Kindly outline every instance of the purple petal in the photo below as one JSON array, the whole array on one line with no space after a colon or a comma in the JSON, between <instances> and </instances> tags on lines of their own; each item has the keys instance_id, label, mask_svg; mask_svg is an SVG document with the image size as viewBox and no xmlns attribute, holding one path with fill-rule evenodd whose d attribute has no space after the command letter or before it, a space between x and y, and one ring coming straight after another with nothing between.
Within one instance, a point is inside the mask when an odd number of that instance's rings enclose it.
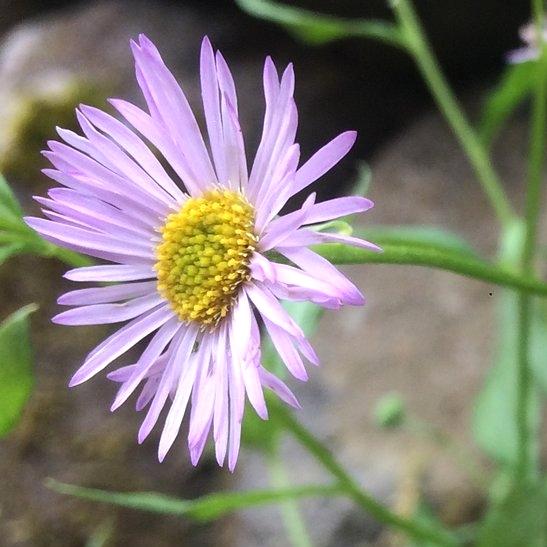
<instances>
[{"instance_id":1,"label":"purple petal","mask_svg":"<svg viewBox=\"0 0 547 547\"><path fill-rule=\"evenodd\" d=\"M278 218L273 221L266 227L265 234L260 240L259 246L261 251L264 252L273 248L285 239L307 221L307 217L310 210L314 203L315 197L315 193L311 193L306 200L300 209Z\"/></svg>"},{"instance_id":2,"label":"purple petal","mask_svg":"<svg viewBox=\"0 0 547 547\"><path fill-rule=\"evenodd\" d=\"M256 283L252 284L248 284L245 288L247 294L260 313L262 317L277 325L290 334L297 337L303 337L304 335L301 329L281 305L277 299L272 295L271 291L264 286L260 286Z\"/></svg>"},{"instance_id":3,"label":"purple petal","mask_svg":"<svg viewBox=\"0 0 547 547\"><path fill-rule=\"evenodd\" d=\"M157 183L161 187L166 191L175 199L180 202L184 199L184 194L173 181L146 144L132 131L122 123L115 118L100 110L91 106L81 105L81 109L88 120L92 123L100 130L104 132L126 150Z\"/></svg>"},{"instance_id":4,"label":"purple petal","mask_svg":"<svg viewBox=\"0 0 547 547\"><path fill-rule=\"evenodd\" d=\"M148 38L141 34L139 38L140 47L133 43L132 48L136 63L141 70L149 91L153 98L162 122L179 148L192 163L192 168L200 181L205 181L209 184L215 180L215 175L197 123L186 98L181 88L172 74L165 65L157 49Z\"/></svg>"},{"instance_id":5,"label":"purple petal","mask_svg":"<svg viewBox=\"0 0 547 547\"><path fill-rule=\"evenodd\" d=\"M343 295L343 299L342 303L354 305L364 305L364 297L354 284L340 272L327 260L311 250L304 247L300 248L278 248L277 250L302 269L320 279L328 280L340 289Z\"/></svg>"},{"instance_id":6,"label":"purple petal","mask_svg":"<svg viewBox=\"0 0 547 547\"><path fill-rule=\"evenodd\" d=\"M90 266L82 267L70 270L65 273L64 277L70 280L80 282L114 282L133 281L145 279L155 278L156 276L153 266L135 265L100 265L98 266Z\"/></svg>"},{"instance_id":7,"label":"purple petal","mask_svg":"<svg viewBox=\"0 0 547 547\"><path fill-rule=\"evenodd\" d=\"M265 318L264 322L269 335L279 355L292 375L296 378L303 381L307 381L308 377L307 373L301 358L294 346L290 336L284 331Z\"/></svg>"},{"instance_id":8,"label":"purple petal","mask_svg":"<svg viewBox=\"0 0 547 547\"><path fill-rule=\"evenodd\" d=\"M309 215L306 221L307 224L322 222L338 218L347 215L364 212L373 207L374 203L367 198L355 196L337 198L314 204L309 211Z\"/></svg>"},{"instance_id":9,"label":"purple petal","mask_svg":"<svg viewBox=\"0 0 547 547\"><path fill-rule=\"evenodd\" d=\"M172 445L179 431L186 409L195 379L199 359L191 356L197 334L197 328L190 327L177 352L176 361L181 364L183 372L180 377L175 396L168 414L160 440L158 452L159 460L163 461L168 451Z\"/></svg>"},{"instance_id":10,"label":"purple petal","mask_svg":"<svg viewBox=\"0 0 547 547\"><path fill-rule=\"evenodd\" d=\"M202 42L201 53L201 66L200 73L202 97L206 122L211 150L215 165L218 180L221 184L226 185L228 181L223 132L220 108L220 98L215 56L209 39L205 37Z\"/></svg>"},{"instance_id":11,"label":"purple petal","mask_svg":"<svg viewBox=\"0 0 547 547\"><path fill-rule=\"evenodd\" d=\"M136 242L130 243L126 241L117 241L111 237L97 232L34 217L24 217L25 222L44 238L52 242L79 252L115 262L151 262L155 260L154 252L151 246Z\"/></svg>"},{"instance_id":12,"label":"purple petal","mask_svg":"<svg viewBox=\"0 0 547 547\"><path fill-rule=\"evenodd\" d=\"M319 178L328 171L342 159L349 151L352 147L358 134L354 131L348 131L336 137L318 151L297 171L295 182L293 188L293 194L295 194Z\"/></svg>"},{"instance_id":13,"label":"purple petal","mask_svg":"<svg viewBox=\"0 0 547 547\"><path fill-rule=\"evenodd\" d=\"M102 370L118 357L127 351L150 333L156 330L173 317L173 313L169 306L166 305L132 321L120 329L104 341L93 351L89 355L85 362L73 376L69 385L71 387L83 383Z\"/></svg>"},{"instance_id":14,"label":"purple petal","mask_svg":"<svg viewBox=\"0 0 547 547\"><path fill-rule=\"evenodd\" d=\"M146 376L151 367L155 364L160 357L162 353L182 326L177 317L173 317L159 328L149 343L136 364L131 376L127 381L122 384L111 407L112 412L122 405Z\"/></svg>"},{"instance_id":15,"label":"purple petal","mask_svg":"<svg viewBox=\"0 0 547 547\"><path fill-rule=\"evenodd\" d=\"M294 395L284 382L262 367L259 367L259 374L261 382L264 386L270 389L282 400L286 403L295 408L300 409L301 407L298 401Z\"/></svg>"},{"instance_id":16,"label":"purple petal","mask_svg":"<svg viewBox=\"0 0 547 547\"><path fill-rule=\"evenodd\" d=\"M151 293L156 293L156 281L148 281L139 283L126 283L118 285L103 287L81 289L68 292L58 298L57 303L61 305L85 305L109 303L126 300L142 296Z\"/></svg>"},{"instance_id":17,"label":"purple petal","mask_svg":"<svg viewBox=\"0 0 547 547\"><path fill-rule=\"evenodd\" d=\"M124 303L102 304L90 305L74 308L54 316L51 320L55 323L63 325L94 325L115 323L129 320L141 315L146 312L161 305L165 302L164 298L160 295L154 292L145 296L139 297Z\"/></svg>"}]
</instances>

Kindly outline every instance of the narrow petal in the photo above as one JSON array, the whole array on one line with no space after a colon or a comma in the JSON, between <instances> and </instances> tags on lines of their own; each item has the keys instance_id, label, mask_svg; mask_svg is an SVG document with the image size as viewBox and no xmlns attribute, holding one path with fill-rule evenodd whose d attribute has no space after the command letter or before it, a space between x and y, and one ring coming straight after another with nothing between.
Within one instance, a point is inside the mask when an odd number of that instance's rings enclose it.
<instances>
[{"instance_id":1,"label":"narrow petal","mask_svg":"<svg viewBox=\"0 0 547 547\"><path fill-rule=\"evenodd\" d=\"M314 203L315 197L315 193L311 193L306 200L300 209L276 219L266 228L265 234L260 240L260 248L262 252L268 251L276 246L280 242L284 241L288 236L294 232L303 224L307 222L307 217L310 210Z\"/></svg>"},{"instance_id":2,"label":"narrow petal","mask_svg":"<svg viewBox=\"0 0 547 547\"><path fill-rule=\"evenodd\" d=\"M68 292L58 298L57 303L61 305L68 305L72 306L98 304L117 302L131 299L156 292L156 281L148 281L137 283L127 283L111 286L81 289Z\"/></svg>"},{"instance_id":3,"label":"narrow petal","mask_svg":"<svg viewBox=\"0 0 547 547\"><path fill-rule=\"evenodd\" d=\"M202 97L205 117L211 150L219 183L223 185L227 184L228 180L226 164L226 155L220 108L220 96L215 57L210 41L206 36L202 41L201 52L200 76Z\"/></svg>"},{"instance_id":4,"label":"narrow petal","mask_svg":"<svg viewBox=\"0 0 547 547\"><path fill-rule=\"evenodd\" d=\"M293 194L295 194L304 188L308 186L327 172L343 158L349 151L355 142L357 135L356 131L348 131L336 137L318 151L297 171L295 182L293 188Z\"/></svg>"},{"instance_id":5,"label":"narrow petal","mask_svg":"<svg viewBox=\"0 0 547 547\"><path fill-rule=\"evenodd\" d=\"M295 408L300 409L301 407L297 399L285 383L261 366L259 369L259 374L261 382L264 386L270 389L282 400L286 403Z\"/></svg>"},{"instance_id":6,"label":"narrow petal","mask_svg":"<svg viewBox=\"0 0 547 547\"><path fill-rule=\"evenodd\" d=\"M134 242L133 245L127 241L118 241L104 234L60 223L33 217L24 217L25 222L47 240L86 254L115 262L154 262L154 254L151 245Z\"/></svg>"},{"instance_id":7,"label":"narrow petal","mask_svg":"<svg viewBox=\"0 0 547 547\"><path fill-rule=\"evenodd\" d=\"M177 352L176 361L182 366L182 370L174 399L166 419L165 425L160 440L158 452L159 461L163 461L168 451L171 447L179 431L195 379L198 364L199 360L191 356L198 330L194 327L190 327Z\"/></svg>"},{"instance_id":8,"label":"narrow petal","mask_svg":"<svg viewBox=\"0 0 547 547\"><path fill-rule=\"evenodd\" d=\"M318 232L306 228L302 228L290 234L277 245L280 247L301 247L309 245L332 242L333 243L342 243L354 246L368 249L372 251L381 252L381 248L374 244L365 240L351 236L325 232Z\"/></svg>"},{"instance_id":9,"label":"narrow petal","mask_svg":"<svg viewBox=\"0 0 547 547\"><path fill-rule=\"evenodd\" d=\"M100 265L98 266L90 266L82 267L70 270L65 273L64 277L72 281L85 282L114 282L133 281L145 279L155 278L156 275L153 266L143 265Z\"/></svg>"},{"instance_id":10,"label":"narrow petal","mask_svg":"<svg viewBox=\"0 0 547 547\"><path fill-rule=\"evenodd\" d=\"M185 156L192 161L193 169L202 184L209 184L215 180L215 175L197 123L182 89L164 63L158 51L149 39L141 34L139 38L139 46L132 44L132 48L136 63L140 68L145 79L162 121L181 151L186 150Z\"/></svg>"},{"instance_id":11,"label":"narrow petal","mask_svg":"<svg viewBox=\"0 0 547 547\"><path fill-rule=\"evenodd\" d=\"M290 336L276 325L266 319L264 321L269 335L279 355L292 375L296 378L303 381L307 381L308 377L307 373L301 358L294 346Z\"/></svg>"},{"instance_id":12,"label":"narrow petal","mask_svg":"<svg viewBox=\"0 0 547 547\"><path fill-rule=\"evenodd\" d=\"M306 223L310 224L322 222L338 218L347 215L364 212L373 207L374 203L367 198L356 196L345 197L337 198L314 204L311 208Z\"/></svg>"},{"instance_id":13,"label":"narrow petal","mask_svg":"<svg viewBox=\"0 0 547 547\"><path fill-rule=\"evenodd\" d=\"M303 337L304 335L301 329L283 308L278 301L266 287L262 286L259 287L257 283L246 285L245 291L262 316L264 318L280 327L288 333L297 337Z\"/></svg>"},{"instance_id":14,"label":"narrow petal","mask_svg":"<svg viewBox=\"0 0 547 547\"><path fill-rule=\"evenodd\" d=\"M175 335L173 340L167 352L168 356L165 366L151 404L146 416L141 425L138 435L138 441L141 445L149 434L155 425L171 391L175 388L178 383L178 379L176 375L177 370L176 361L179 353L180 347L183 342L186 335L186 329L180 329Z\"/></svg>"},{"instance_id":15,"label":"narrow petal","mask_svg":"<svg viewBox=\"0 0 547 547\"><path fill-rule=\"evenodd\" d=\"M184 194L173 181L148 147L138 136L122 123L115 118L104 112L91 106L81 105L81 110L88 120L92 123L100 130L104 132L127 151L156 182L160 186L179 202L184 200Z\"/></svg>"},{"instance_id":16,"label":"narrow petal","mask_svg":"<svg viewBox=\"0 0 547 547\"><path fill-rule=\"evenodd\" d=\"M320 279L328 280L340 289L343 295L343 304L363 305L365 301L363 295L356 286L327 260L311 250L304 247L296 248L278 248L277 250L298 266L308 273L315 275Z\"/></svg>"},{"instance_id":17,"label":"narrow petal","mask_svg":"<svg viewBox=\"0 0 547 547\"><path fill-rule=\"evenodd\" d=\"M136 364L135 368L130 378L122 384L111 407L112 412L122 405L146 376L149 370L159 358L163 351L170 343L175 335L182 327L180 322L177 317L173 317L159 328L154 335Z\"/></svg>"},{"instance_id":18,"label":"narrow petal","mask_svg":"<svg viewBox=\"0 0 547 547\"><path fill-rule=\"evenodd\" d=\"M108 338L90 353L88 357L84 363L73 376L70 383L70 387L80 384L84 382L102 370L118 357L127 351L150 333L156 330L174 316L169 306L165 305L149 313L130 322Z\"/></svg>"}]
</instances>

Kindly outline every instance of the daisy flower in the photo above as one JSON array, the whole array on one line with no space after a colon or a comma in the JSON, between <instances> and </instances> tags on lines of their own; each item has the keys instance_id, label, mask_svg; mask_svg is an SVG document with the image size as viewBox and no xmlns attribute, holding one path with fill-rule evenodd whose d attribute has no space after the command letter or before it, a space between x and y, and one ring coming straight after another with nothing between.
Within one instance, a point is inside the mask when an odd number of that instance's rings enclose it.
<instances>
[{"instance_id":1,"label":"daisy flower","mask_svg":"<svg viewBox=\"0 0 547 547\"><path fill-rule=\"evenodd\" d=\"M84 136L58 128L62 142L51 141L45 155L55 168L43 171L62 186L50 190L47 198L37 197L47 219L31 217L25 221L48 241L111 263L69 270L65 275L70 281L95 283L99 286L70 291L59 298L59 304L73 307L52 319L62 325L85 325L128 322L89 353L69 384L73 387L90 379L147 337L148 343L136 363L116 369L107 376L120 385L111 410L120 407L138 388L137 410L148 409L137 437L142 443L158 421L163 408L170 402L159 443L159 460L163 460L178 435L185 413L189 414L188 444L192 463L197 464L212 428L217 461L233 470L237 461L245 396L261 418L268 418L263 389L270 389L289 405L300 406L287 385L261 365L260 327L267 333L290 373L299 380L308 379L303 360L318 364L317 356L298 325L280 304L280 300L310 301L326 308L338 309L342 304L361 305L364 301L360 291L331 264L307 246L324 242L337 242L373 249L375 245L354 237L314 230L312 225L371 208L373 203L362 197L344 197L317 203L311 193L298 210L279 216L287 200L314 182L345 156L355 142L356 132L348 131L331 140L299 168L299 145L294 142L297 128L293 65L287 66L280 79L271 58L265 60L263 80L266 107L262 134L252 167L248 169L233 77L221 53L214 52L207 37L202 42L200 75L203 106L208 139L206 143L184 93L151 41L142 35L132 44L137 80L146 101L148 112L120 99L109 101L126 123L98 109L81 105L76 114ZM167 171L150 148L151 144L171 168Z\"/></svg>"},{"instance_id":2,"label":"daisy flower","mask_svg":"<svg viewBox=\"0 0 547 547\"><path fill-rule=\"evenodd\" d=\"M540 55L540 49L542 42L547 41L547 23L544 23L541 35L538 37L537 30L535 24L532 22L522 26L519 30L519 35L525 46L514 50L507 54L507 59L509 63L514 64L537 60Z\"/></svg>"}]
</instances>

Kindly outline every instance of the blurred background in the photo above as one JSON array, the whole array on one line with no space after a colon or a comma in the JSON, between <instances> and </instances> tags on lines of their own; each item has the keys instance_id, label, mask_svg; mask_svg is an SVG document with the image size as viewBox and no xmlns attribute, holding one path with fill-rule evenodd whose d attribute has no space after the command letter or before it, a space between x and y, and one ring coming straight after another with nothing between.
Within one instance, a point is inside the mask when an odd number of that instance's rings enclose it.
<instances>
[{"instance_id":1,"label":"blurred background","mask_svg":"<svg viewBox=\"0 0 547 547\"><path fill-rule=\"evenodd\" d=\"M437 112L412 63L401 51L370 41L347 39L316 47L302 44L277 26L248 17L232 1L70 1L0 0L0 167L28 212L34 209L30 196L45 193L50 184L39 172L47 164L39 153L57 125L75 129L74 107L82 101L107 109L106 96L118 96L143 104L134 78L128 40L143 31L156 43L196 108L200 108L198 60L201 39L206 33L227 58L236 81L248 154L252 154L260 134L264 105L261 84L263 58L269 53L280 68L290 61L295 63L300 126L298 136L304 158L344 129L359 130L357 146L316 188L321 199L340 194L354 184L363 161L373 170L369 194L377 206L358 221L367 224L407 224L446 227L462 234L479 249L492 252L496 245L493 219L463 155ZM0 545L78 547L104 536L106 546L279 546L287 543L276 506L241 512L210 525L199 526L182 519L123 510L60 496L43 487L44 478L111 490L153 490L186 498L223 488L238 489L267 486L269 477L260 454L244 449L235 474L219 469L210 453L196 470L190 466L182 437L163 465L156 462L157 433L139 447L135 439L141 418L128 403L112 415L108 409L116 387L101 377L69 391L65 384L86 353L108 332L105 328L68 328L50 325L57 296L70 287L58 262L20 256L1 266L0 290L2 318L29 301L41 304L32 321L37 385L19 426L0 445ZM323 363L306 385L291 384L304 406L298 417L323 438L366 486L401 512L412 511L418 489L423 489L446 523L463 524L477 517L483 502L469 473L425 436L379 429L374 420L374 406L385 393L400 392L411 415L434 424L474 451L469 431L472 403L488 368L493 341L489 332L496 289L434 270L371 265L347 269L369 300L365 308L325 314L313 341ZM527 21L530 6L526 1L419 0L415 3L448 76L472 117L505 63L505 52L519 46L518 28ZM314 544L321 546L395 545L399 542L342 499L301 502ZM527 125L517 114L496 144L495 157L514 197L520 195ZM383 1L312 0L292 3L346 17L391 17ZM322 471L288 440L282 449L294 483L322 479Z\"/></svg>"}]
</instances>

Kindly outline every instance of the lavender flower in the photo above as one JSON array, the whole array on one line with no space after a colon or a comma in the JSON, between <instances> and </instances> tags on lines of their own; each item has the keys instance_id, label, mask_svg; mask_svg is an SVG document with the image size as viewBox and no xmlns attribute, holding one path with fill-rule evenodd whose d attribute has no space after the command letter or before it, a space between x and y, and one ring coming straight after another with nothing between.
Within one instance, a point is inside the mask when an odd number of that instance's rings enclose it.
<instances>
[{"instance_id":1,"label":"lavender flower","mask_svg":"<svg viewBox=\"0 0 547 547\"><path fill-rule=\"evenodd\" d=\"M507 58L508 62L511 63L516 64L538 59L539 57L541 43L547 41L547 27L545 24L540 37L537 36L536 27L534 23L529 23L519 28L519 35L521 39L526 45L525 47L519 48L508 53Z\"/></svg>"},{"instance_id":2,"label":"lavender flower","mask_svg":"<svg viewBox=\"0 0 547 547\"><path fill-rule=\"evenodd\" d=\"M273 62L267 57L264 68L265 117L262 136L252 167L248 171L233 79L225 60L204 38L201 51L201 84L209 151L186 97L150 40L142 35L131 45L136 65L136 76L150 112L118 99L109 101L134 130L99 109L82 105L76 113L85 138L65 129L57 129L64 143L52 141L44 154L56 168L43 171L64 187L51 189L47 198L36 197L48 219L29 217L25 221L45 238L64 247L113 263L73 269L64 276L73 281L115 284L71 291L58 298L59 304L75 307L54 317L52 321L66 326L129 322L90 352L70 383L72 387L90 379L150 334L150 341L136 363L116 369L107 376L120 385L111 410L118 408L142 384L136 409L148 409L137 438L142 443L154 427L168 399L172 400L158 445L161 462L175 440L188 406L190 417L188 442L192 464L197 464L212 427L218 464L234 469L238 455L245 394L260 417L267 418L263 387L273 390L287 405L300 406L286 384L262 366L258 316L290 373L299 380L308 379L302 358L318 365L317 356L297 324L280 305L279 300L310 301L326 308L338 309L343 304L361 305L364 301L360 291L330 263L307 247L312 244L335 241L376 250L377 246L354 237L316 231L310 225L372 208L372 202L362 197L343 197L315 204L315 194L310 194L298 211L278 216L286 201L330 170L351 149L357 134L351 130L336 137L299 168L299 145L294 142L297 125L297 110L293 99L294 77L292 64L286 68L280 80ZM170 165L177 181L173 180L142 138L152 144ZM273 261L271 254L284 257L286 264Z\"/></svg>"}]
</instances>

